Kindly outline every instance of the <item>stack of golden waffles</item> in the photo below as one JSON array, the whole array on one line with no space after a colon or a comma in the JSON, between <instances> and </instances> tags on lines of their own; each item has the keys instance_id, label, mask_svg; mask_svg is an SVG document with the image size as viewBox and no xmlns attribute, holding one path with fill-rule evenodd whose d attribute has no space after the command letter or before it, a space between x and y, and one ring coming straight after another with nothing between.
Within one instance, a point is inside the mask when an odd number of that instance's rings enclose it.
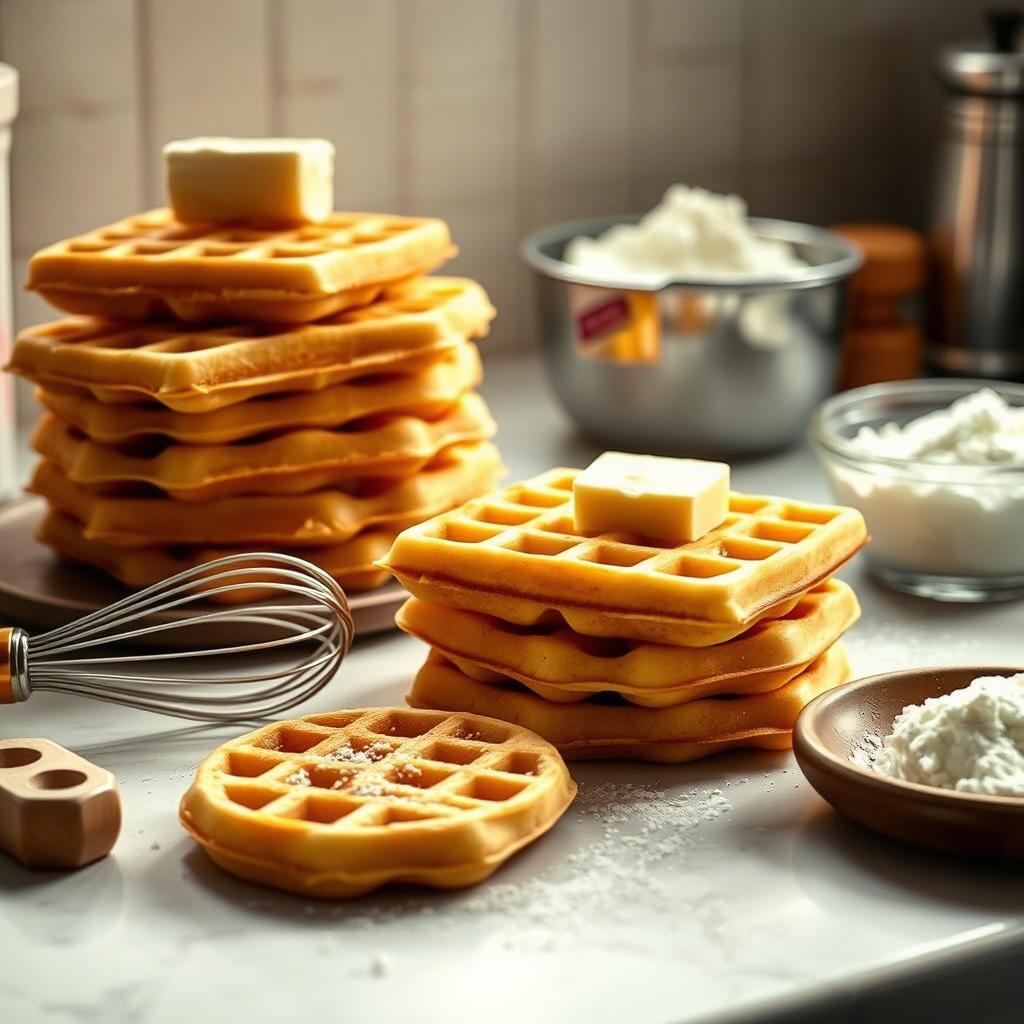
<instances>
[{"instance_id":1,"label":"stack of golden waffles","mask_svg":"<svg viewBox=\"0 0 1024 1024\"><path fill-rule=\"evenodd\" d=\"M839 639L860 613L853 591L831 575L866 542L864 522L856 510L733 492L725 521L697 541L662 547L628 533L587 535L575 529L572 469L559 469L477 500L402 532L383 563L413 595L398 615L399 626L432 646L407 698L410 706L488 715L532 729L571 758L617 757L679 763L735 746L787 748L797 713L815 695L846 680L849 666Z\"/></svg>"},{"instance_id":2,"label":"stack of golden waffles","mask_svg":"<svg viewBox=\"0 0 1024 1024\"><path fill-rule=\"evenodd\" d=\"M291 552L318 563L353 591L378 586L387 576L372 564L387 550L398 531L492 489L501 471L492 418L475 390L482 370L474 339L485 335L495 312L482 288L471 280L422 276L454 253L443 221L335 212L323 223L295 227L248 221L240 225L178 223L167 210L155 210L47 247L31 260L28 286L73 316L21 332L8 369L35 382L45 412L32 442L42 457L29 487L50 505L40 538L65 557L101 568L132 588L224 553L257 549Z\"/></svg>"}]
</instances>

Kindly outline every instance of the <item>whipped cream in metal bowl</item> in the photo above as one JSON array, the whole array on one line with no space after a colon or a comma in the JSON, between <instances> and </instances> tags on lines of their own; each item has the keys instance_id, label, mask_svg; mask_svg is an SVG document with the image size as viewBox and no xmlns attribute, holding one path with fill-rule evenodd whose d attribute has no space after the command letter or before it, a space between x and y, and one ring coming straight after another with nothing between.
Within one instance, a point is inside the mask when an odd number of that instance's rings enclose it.
<instances>
[{"instance_id":1,"label":"whipped cream in metal bowl","mask_svg":"<svg viewBox=\"0 0 1024 1024\"><path fill-rule=\"evenodd\" d=\"M813 433L837 499L862 510L872 537L868 559L884 577L886 570L978 579L1024 577L1024 389L1013 385L973 386L947 405L901 422L867 425L868 410L907 407L911 412L927 407L927 394L951 394L961 385L946 381L920 381L901 384L877 385L828 400L816 418Z\"/></svg>"},{"instance_id":2,"label":"whipped cream in metal bowl","mask_svg":"<svg viewBox=\"0 0 1024 1024\"><path fill-rule=\"evenodd\" d=\"M563 259L596 275L643 277L647 275L683 277L694 274L766 274L806 265L789 244L757 236L748 222L747 203L739 196L717 194L702 188L676 184L669 187L660 203L643 216L639 223L618 223L597 237L577 236L567 244Z\"/></svg>"},{"instance_id":3,"label":"whipped cream in metal bowl","mask_svg":"<svg viewBox=\"0 0 1024 1024\"><path fill-rule=\"evenodd\" d=\"M669 187L660 202L636 223L617 223L596 237L580 235L568 241L562 259L596 277L635 282L637 287L693 277L753 278L773 275L807 265L789 243L759 236L749 222L747 203L739 196L718 194L702 188L676 184ZM698 297L703 314L710 318L733 314L741 316L745 338L759 348L778 349L786 346L790 331L786 295L767 293L751 297L743 305L736 294L704 294Z\"/></svg>"}]
</instances>

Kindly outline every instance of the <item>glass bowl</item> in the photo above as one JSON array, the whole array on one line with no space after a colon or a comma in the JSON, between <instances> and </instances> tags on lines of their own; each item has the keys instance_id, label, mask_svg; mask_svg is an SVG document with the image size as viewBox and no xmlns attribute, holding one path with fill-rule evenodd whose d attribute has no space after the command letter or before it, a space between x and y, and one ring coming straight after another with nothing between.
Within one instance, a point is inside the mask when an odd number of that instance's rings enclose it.
<instances>
[{"instance_id":1,"label":"glass bowl","mask_svg":"<svg viewBox=\"0 0 1024 1024\"><path fill-rule=\"evenodd\" d=\"M811 440L823 464L836 500L861 510L872 538L865 554L871 572L896 589L937 600L974 602L1012 599L1024 596L1024 464L998 465L936 464L919 460L871 455L860 451L850 442L862 427L878 428L891 421L901 425L942 408L981 388L992 388L1014 407L1024 407L1024 385L980 380L929 379L872 385L842 393L823 402L812 419Z\"/></svg>"}]
</instances>

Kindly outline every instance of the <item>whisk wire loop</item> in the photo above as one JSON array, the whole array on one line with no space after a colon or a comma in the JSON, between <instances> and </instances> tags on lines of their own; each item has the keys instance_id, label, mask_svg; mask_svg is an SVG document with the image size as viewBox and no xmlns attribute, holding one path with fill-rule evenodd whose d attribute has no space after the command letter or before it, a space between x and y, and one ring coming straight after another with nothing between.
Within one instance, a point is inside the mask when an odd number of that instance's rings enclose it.
<instances>
[{"instance_id":1,"label":"whisk wire loop","mask_svg":"<svg viewBox=\"0 0 1024 1024\"><path fill-rule=\"evenodd\" d=\"M26 700L35 689L66 693L167 715L201 721L247 720L280 713L312 697L335 675L352 642L354 630L346 596L336 581L320 568L292 555L262 552L227 556L189 569L44 634L32 637L17 629L9 632L10 683L5 691L13 701ZM195 642L191 649L117 650L120 644L150 643L174 632ZM181 673L154 667L180 661ZM221 670L209 670L204 662L220 658ZM254 654L271 655L275 662L253 661ZM264 598L257 603L236 603L257 597Z\"/></svg>"}]
</instances>

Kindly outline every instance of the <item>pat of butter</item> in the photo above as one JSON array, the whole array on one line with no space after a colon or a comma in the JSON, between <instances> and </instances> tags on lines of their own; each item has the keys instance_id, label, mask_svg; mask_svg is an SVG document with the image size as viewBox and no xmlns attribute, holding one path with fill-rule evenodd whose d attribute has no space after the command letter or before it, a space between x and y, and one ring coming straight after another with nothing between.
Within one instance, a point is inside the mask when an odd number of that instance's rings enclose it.
<instances>
[{"instance_id":1,"label":"pat of butter","mask_svg":"<svg viewBox=\"0 0 1024 1024\"><path fill-rule=\"evenodd\" d=\"M322 222L333 210L333 145L324 139L251 139L198 137L169 143L163 147L168 197L176 219L185 222L247 221Z\"/></svg>"},{"instance_id":2,"label":"pat of butter","mask_svg":"<svg viewBox=\"0 0 1024 1024\"><path fill-rule=\"evenodd\" d=\"M610 452L605 452L575 478L573 486L575 529L585 533L630 532L650 539L679 544L698 539L721 524L727 515L730 483L730 468L725 463Z\"/></svg>"}]
</instances>

